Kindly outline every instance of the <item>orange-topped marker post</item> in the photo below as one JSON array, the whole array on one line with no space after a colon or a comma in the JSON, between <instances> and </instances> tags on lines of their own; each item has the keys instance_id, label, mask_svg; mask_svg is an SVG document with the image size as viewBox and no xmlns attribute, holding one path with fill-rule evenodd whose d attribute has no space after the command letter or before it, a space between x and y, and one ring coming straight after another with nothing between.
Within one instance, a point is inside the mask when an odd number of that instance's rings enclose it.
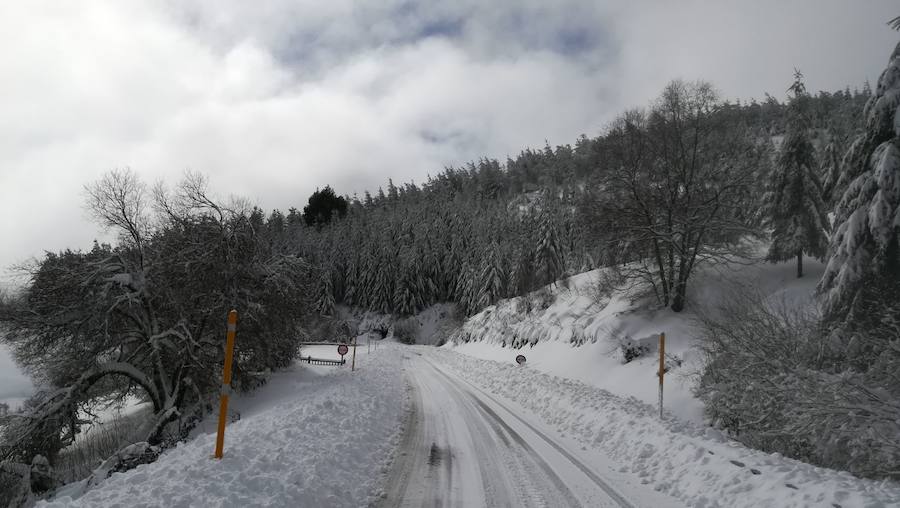
<instances>
[{"instance_id":1,"label":"orange-topped marker post","mask_svg":"<svg viewBox=\"0 0 900 508\"><path fill-rule=\"evenodd\" d=\"M228 314L227 323L225 358L223 372L223 382L220 393L220 406L216 447L214 456L219 459L223 457L224 437L229 396L231 389L231 377L233 357L233 351L236 333L237 311L232 309Z\"/></svg>"}]
</instances>

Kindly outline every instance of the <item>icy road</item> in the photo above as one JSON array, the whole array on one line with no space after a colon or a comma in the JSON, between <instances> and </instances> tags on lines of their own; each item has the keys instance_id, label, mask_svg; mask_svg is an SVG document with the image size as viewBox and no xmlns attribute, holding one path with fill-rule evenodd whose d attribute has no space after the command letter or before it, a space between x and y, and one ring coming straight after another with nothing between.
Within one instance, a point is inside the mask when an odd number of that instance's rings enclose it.
<instances>
[{"instance_id":1,"label":"icy road","mask_svg":"<svg viewBox=\"0 0 900 508\"><path fill-rule=\"evenodd\" d=\"M413 409L410 413L402 442L381 505L385 507L482 506L562 507L569 506L601 507L638 506L597 473L564 444L514 412L510 407L441 366L426 355L413 351L403 353L413 389ZM671 506L674 501L666 498L660 506Z\"/></svg>"}]
</instances>

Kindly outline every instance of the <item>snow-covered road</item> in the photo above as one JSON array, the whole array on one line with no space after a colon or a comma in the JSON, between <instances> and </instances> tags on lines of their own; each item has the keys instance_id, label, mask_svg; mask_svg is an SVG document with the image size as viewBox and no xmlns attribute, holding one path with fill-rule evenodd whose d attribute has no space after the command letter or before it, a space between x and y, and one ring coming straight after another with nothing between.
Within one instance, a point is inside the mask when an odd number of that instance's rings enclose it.
<instances>
[{"instance_id":1,"label":"snow-covered road","mask_svg":"<svg viewBox=\"0 0 900 508\"><path fill-rule=\"evenodd\" d=\"M548 507L585 506L594 507L637 506L555 438L524 419L494 397L443 368L429 357L428 351L420 349L403 353L406 369L414 389L414 411L410 413L403 441L386 488L382 506L535 506ZM671 506L674 501L667 499L663 505Z\"/></svg>"},{"instance_id":2,"label":"snow-covered road","mask_svg":"<svg viewBox=\"0 0 900 508\"><path fill-rule=\"evenodd\" d=\"M742 447L716 431L667 416L661 422L655 407L583 383L549 375L511 361L499 362L473 358L442 348L387 343L370 353L366 347L357 351L356 370L298 364L277 373L258 391L235 398L232 405L241 418L228 426L224 459L213 460L215 418L201 424L193 438L165 452L156 462L108 477L87 492L81 482L64 487L44 507L90 506L279 507L445 506L462 507L499 506L603 506L730 508L833 506L843 508L900 506L900 488L894 482L875 482ZM304 353L336 354L331 346L318 351L311 347Z\"/></svg>"}]
</instances>

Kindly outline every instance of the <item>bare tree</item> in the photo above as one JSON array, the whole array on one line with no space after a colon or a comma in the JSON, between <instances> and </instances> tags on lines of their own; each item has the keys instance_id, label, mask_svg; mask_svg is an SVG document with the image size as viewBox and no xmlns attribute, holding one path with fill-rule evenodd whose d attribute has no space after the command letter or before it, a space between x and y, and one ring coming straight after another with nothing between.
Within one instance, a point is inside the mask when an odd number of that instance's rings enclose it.
<instances>
[{"instance_id":1,"label":"bare tree","mask_svg":"<svg viewBox=\"0 0 900 508\"><path fill-rule=\"evenodd\" d=\"M688 280L696 268L703 263L720 263L730 261L742 254L741 241L756 231L749 190L754 180L754 171L762 156L762 151L734 121L723 114L723 106L709 83L669 83L662 95L649 111L632 110L613 122L603 146L608 167L603 182L607 227L614 232L611 251L619 253L628 280L649 287L661 303L679 312L684 308Z\"/></svg>"}]
</instances>

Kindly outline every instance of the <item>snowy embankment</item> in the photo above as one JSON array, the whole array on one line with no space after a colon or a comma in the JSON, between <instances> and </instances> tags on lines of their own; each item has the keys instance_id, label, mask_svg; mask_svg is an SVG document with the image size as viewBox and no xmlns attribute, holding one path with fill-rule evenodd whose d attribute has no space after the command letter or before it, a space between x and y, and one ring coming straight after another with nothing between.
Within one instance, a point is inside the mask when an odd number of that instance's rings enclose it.
<instances>
[{"instance_id":1,"label":"snowy embankment","mask_svg":"<svg viewBox=\"0 0 900 508\"><path fill-rule=\"evenodd\" d=\"M434 349L426 353L442 366L452 369L456 375L492 394L525 414L531 413L543 424L554 430L582 455L603 454L598 463L614 463L620 473L635 475L652 488L695 507L748 507L771 506L786 507L831 506L844 508L900 506L900 486L894 483L858 479L849 474L816 467L780 456L749 449L729 440L715 430L667 416L664 422L660 420L656 408L633 398L622 397L584 383L541 373L530 367L477 359L442 349Z\"/></svg>"},{"instance_id":2,"label":"snowy embankment","mask_svg":"<svg viewBox=\"0 0 900 508\"><path fill-rule=\"evenodd\" d=\"M397 445L408 397L397 346L386 344L370 354L364 347L357 351L356 372L351 372L349 360L345 367L320 367L298 364L285 371L274 374L268 384L252 394L236 398L231 406L241 419L227 426L224 459L214 460L215 416L210 417L194 438L164 453L157 461L123 473L116 473L82 495L83 483L66 486L46 506L201 506L206 507L237 506L365 506L378 498L384 474ZM312 352L316 356L335 356L328 349Z\"/></svg>"},{"instance_id":3,"label":"snowy embankment","mask_svg":"<svg viewBox=\"0 0 900 508\"><path fill-rule=\"evenodd\" d=\"M679 314L646 302L634 305L623 291L602 295L597 289L601 269L582 273L546 288L549 296L536 292L528 296L503 300L468 319L458 331L451 335L447 347L464 354L483 359L512 362L517 354L525 354L529 368L576 380L654 405L658 396L658 334L665 331L669 373L666 378L665 398L667 407L680 419L698 423L703 422L702 405L690 391L702 359L694 348L699 335L694 319L696 310L709 311L739 288L773 300L785 299L789 305L805 306L812 304L815 285L824 270L821 263L807 259L805 277L797 280L795 266L790 263L778 264L735 265L718 271L710 269L701 270L688 285L689 308ZM645 348L643 356L624 363L622 343Z\"/></svg>"}]
</instances>

